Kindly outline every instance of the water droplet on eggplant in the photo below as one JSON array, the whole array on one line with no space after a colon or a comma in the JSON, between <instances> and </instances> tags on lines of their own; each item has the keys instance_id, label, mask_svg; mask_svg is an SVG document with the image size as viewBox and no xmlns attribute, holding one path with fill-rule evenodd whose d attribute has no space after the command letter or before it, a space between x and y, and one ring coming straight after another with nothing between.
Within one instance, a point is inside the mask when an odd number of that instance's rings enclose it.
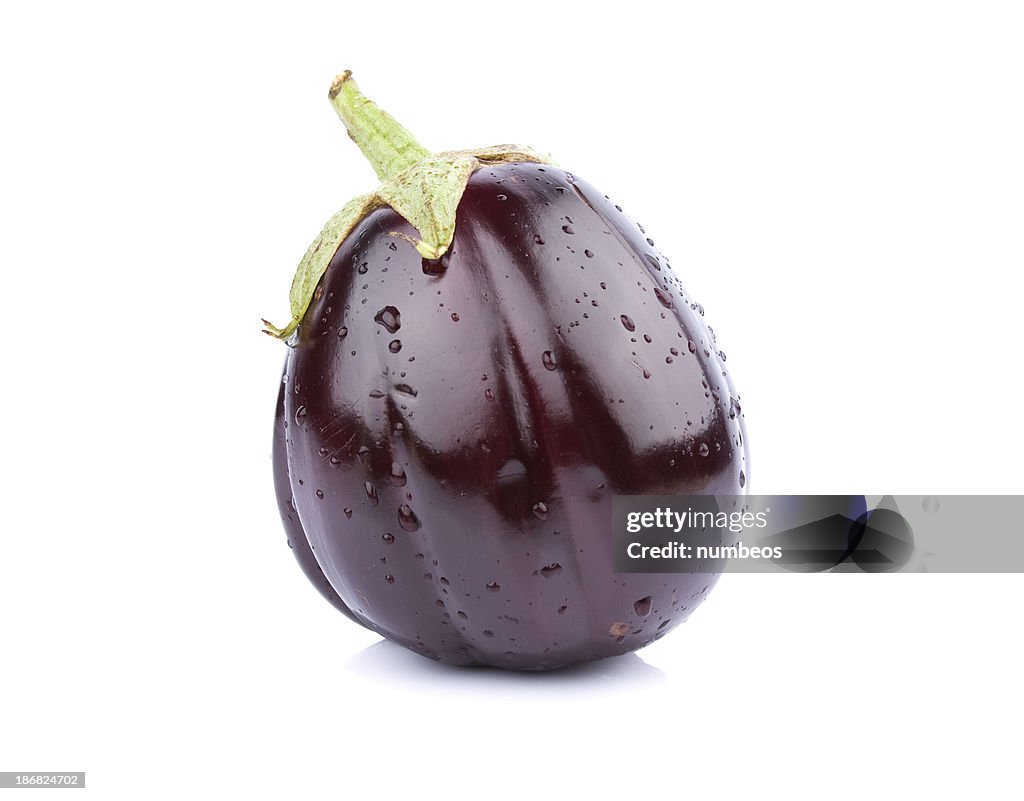
<instances>
[{"instance_id":1,"label":"water droplet on eggplant","mask_svg":"<svg viewBox=\"0 0 1024 801\"><path fill-rule=\"evenodd\" d=\"M412 509L408 504L402 504L398 510L398 517L399 523L403 530L410 532L415 532L419 530L421 524L419 519Z\"/></svg>"},{"instance_id":2,"label":"water droplet on eggplant","mask_svg":"<svg viewBox=\"0 0 1024 801\"><path fill-rule=\"evenodd\" d=\"M389 305L380 310L375 316L374 319L377 323L384 327L387 332L393 334L397 332L401 326L401 318L399 310L395 307Z\"/></svg>"},{"instance_id":3,"label":"water droplet on eggplant","mask_svg":"<svg viewBox=\"0 0 1024 801\"><path fill-rule=\"evenodd\" d=\"M652 609L653 600L652 596L647 596L638 600L634 604L634 610L637 615L642 618L646 618L650 613Z\"/></svg>"},{"instance_id":4,"label":"water droplet on eggplant","mask_svg":"<svg viewBox=\"0 0 1024 801\"><path fill-rule=\"evenodd\" d=\"M379 501L377 490L374 484L368 481L364 482L364 488L366 496L371 505L376 506Z\"/></svg>"}]
</instances>

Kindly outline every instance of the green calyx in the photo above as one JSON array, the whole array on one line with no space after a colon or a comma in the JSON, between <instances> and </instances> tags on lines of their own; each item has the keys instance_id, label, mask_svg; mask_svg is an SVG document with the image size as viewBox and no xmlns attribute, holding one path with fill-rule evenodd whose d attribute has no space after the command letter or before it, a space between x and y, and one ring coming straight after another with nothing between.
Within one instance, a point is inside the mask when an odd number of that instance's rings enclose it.
<instances>
[{"instance_id":1,"label":"green calyx","mask_svg":"<svg viewBox=\"0 0 1024 801\"><path fill-rule=\"evenodd\" d=\"M359 222L377 208L390 207L417 229L419 240L396 232L392 235L408 241L425 259L438 260L449 248L454 236L457 209L470 176L487 164L521 162L552 163L530 148L508 145L432 154L420 145L410 133L360 92L348 70L336 78L329 93L330 100L353 140L371 163L382 184L374 191L354 198L330 219L307 250L296 271L290 290L291 320L281 329L264 320L265 333L279 339L288 339L298 327L310 303L317 285L338 249Z\"/></svg>"}]
</instances>

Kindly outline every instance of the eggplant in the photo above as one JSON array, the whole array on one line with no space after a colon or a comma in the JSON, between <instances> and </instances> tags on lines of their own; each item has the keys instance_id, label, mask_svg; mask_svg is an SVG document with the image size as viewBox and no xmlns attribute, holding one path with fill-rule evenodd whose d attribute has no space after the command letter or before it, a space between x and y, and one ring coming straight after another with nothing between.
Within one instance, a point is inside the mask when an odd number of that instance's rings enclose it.
<instances>
[{"instance_id":1,"label":"eggplant","mask_svg":"<svg viewBox=\"0 0 1024 801\"><path fill-rule=\"evenodd\" d=\"M750 478L743 413L713 332L650 237L601 191L527 148L505 146L431 156L402 127L363 96L345 72L330 90L335 108L385 184L376 192L353 201L325 227L301 263L292 288L292 321L265 329L289 345L275 420L274 468L277 496L294 551L306 573L333 604L366 627L426 657L448 663L525 670L553 669L633 651L658 639L682 623L703 600L718 576L697 574L617 574L612 571L611 502L615 494L744 494Z\"/></svg>"}]
</instances>

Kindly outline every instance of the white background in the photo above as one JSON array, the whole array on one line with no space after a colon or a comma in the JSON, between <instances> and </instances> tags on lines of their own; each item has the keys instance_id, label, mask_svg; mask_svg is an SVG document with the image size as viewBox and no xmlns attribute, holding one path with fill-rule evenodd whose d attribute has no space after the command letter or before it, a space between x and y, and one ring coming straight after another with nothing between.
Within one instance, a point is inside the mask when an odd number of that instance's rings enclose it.
<instances>
[{"instance_id":1,"label":"white background","mask_svg":"<svg viewBox=\"0 0 1024 801\"><path fill-rule=\"evenodd\" d=\"M259 333L261 315L283 322L292 269L326 217L375 181L325 100L332 75L351 67L365 90L437 150L512 141L538 147L612 196L656 238L717 331L747 412L754 492L1020 493L1021 292L1024 287L1024 11L1014 2L703 3L335 3L24 3L0 11L0 319L5 327L0 545L0 770L86 770L92 798L790 798L1019 797L1021 576L727 576L686 627L638 654L565 674L530 676L446 669L385 644L335 613L306 582L288 552L273 498L269 457L272 413L284 348Z\"/></svg>"}]
</instances>

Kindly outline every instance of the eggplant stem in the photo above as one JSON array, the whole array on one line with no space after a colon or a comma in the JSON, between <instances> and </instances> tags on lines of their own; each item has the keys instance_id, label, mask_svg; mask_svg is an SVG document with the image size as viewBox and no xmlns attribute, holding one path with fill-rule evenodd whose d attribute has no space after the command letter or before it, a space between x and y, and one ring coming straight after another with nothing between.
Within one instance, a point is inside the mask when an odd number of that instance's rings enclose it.
<instances>
[{"instance_id":1,"label":"eggplant stem","mask_svg":"<svg viewBox=\"0 0 1024 801\"><path fill-rule=\"evenodd\" d=\"M350 138L355 142L370 163L381 182L386 181L430 155L416 140L414 136L386 112L362 94L352 77L351 71L347 70L335 78L328 94L331 104L345 125Z\"/></svg>"}]
</instances>

